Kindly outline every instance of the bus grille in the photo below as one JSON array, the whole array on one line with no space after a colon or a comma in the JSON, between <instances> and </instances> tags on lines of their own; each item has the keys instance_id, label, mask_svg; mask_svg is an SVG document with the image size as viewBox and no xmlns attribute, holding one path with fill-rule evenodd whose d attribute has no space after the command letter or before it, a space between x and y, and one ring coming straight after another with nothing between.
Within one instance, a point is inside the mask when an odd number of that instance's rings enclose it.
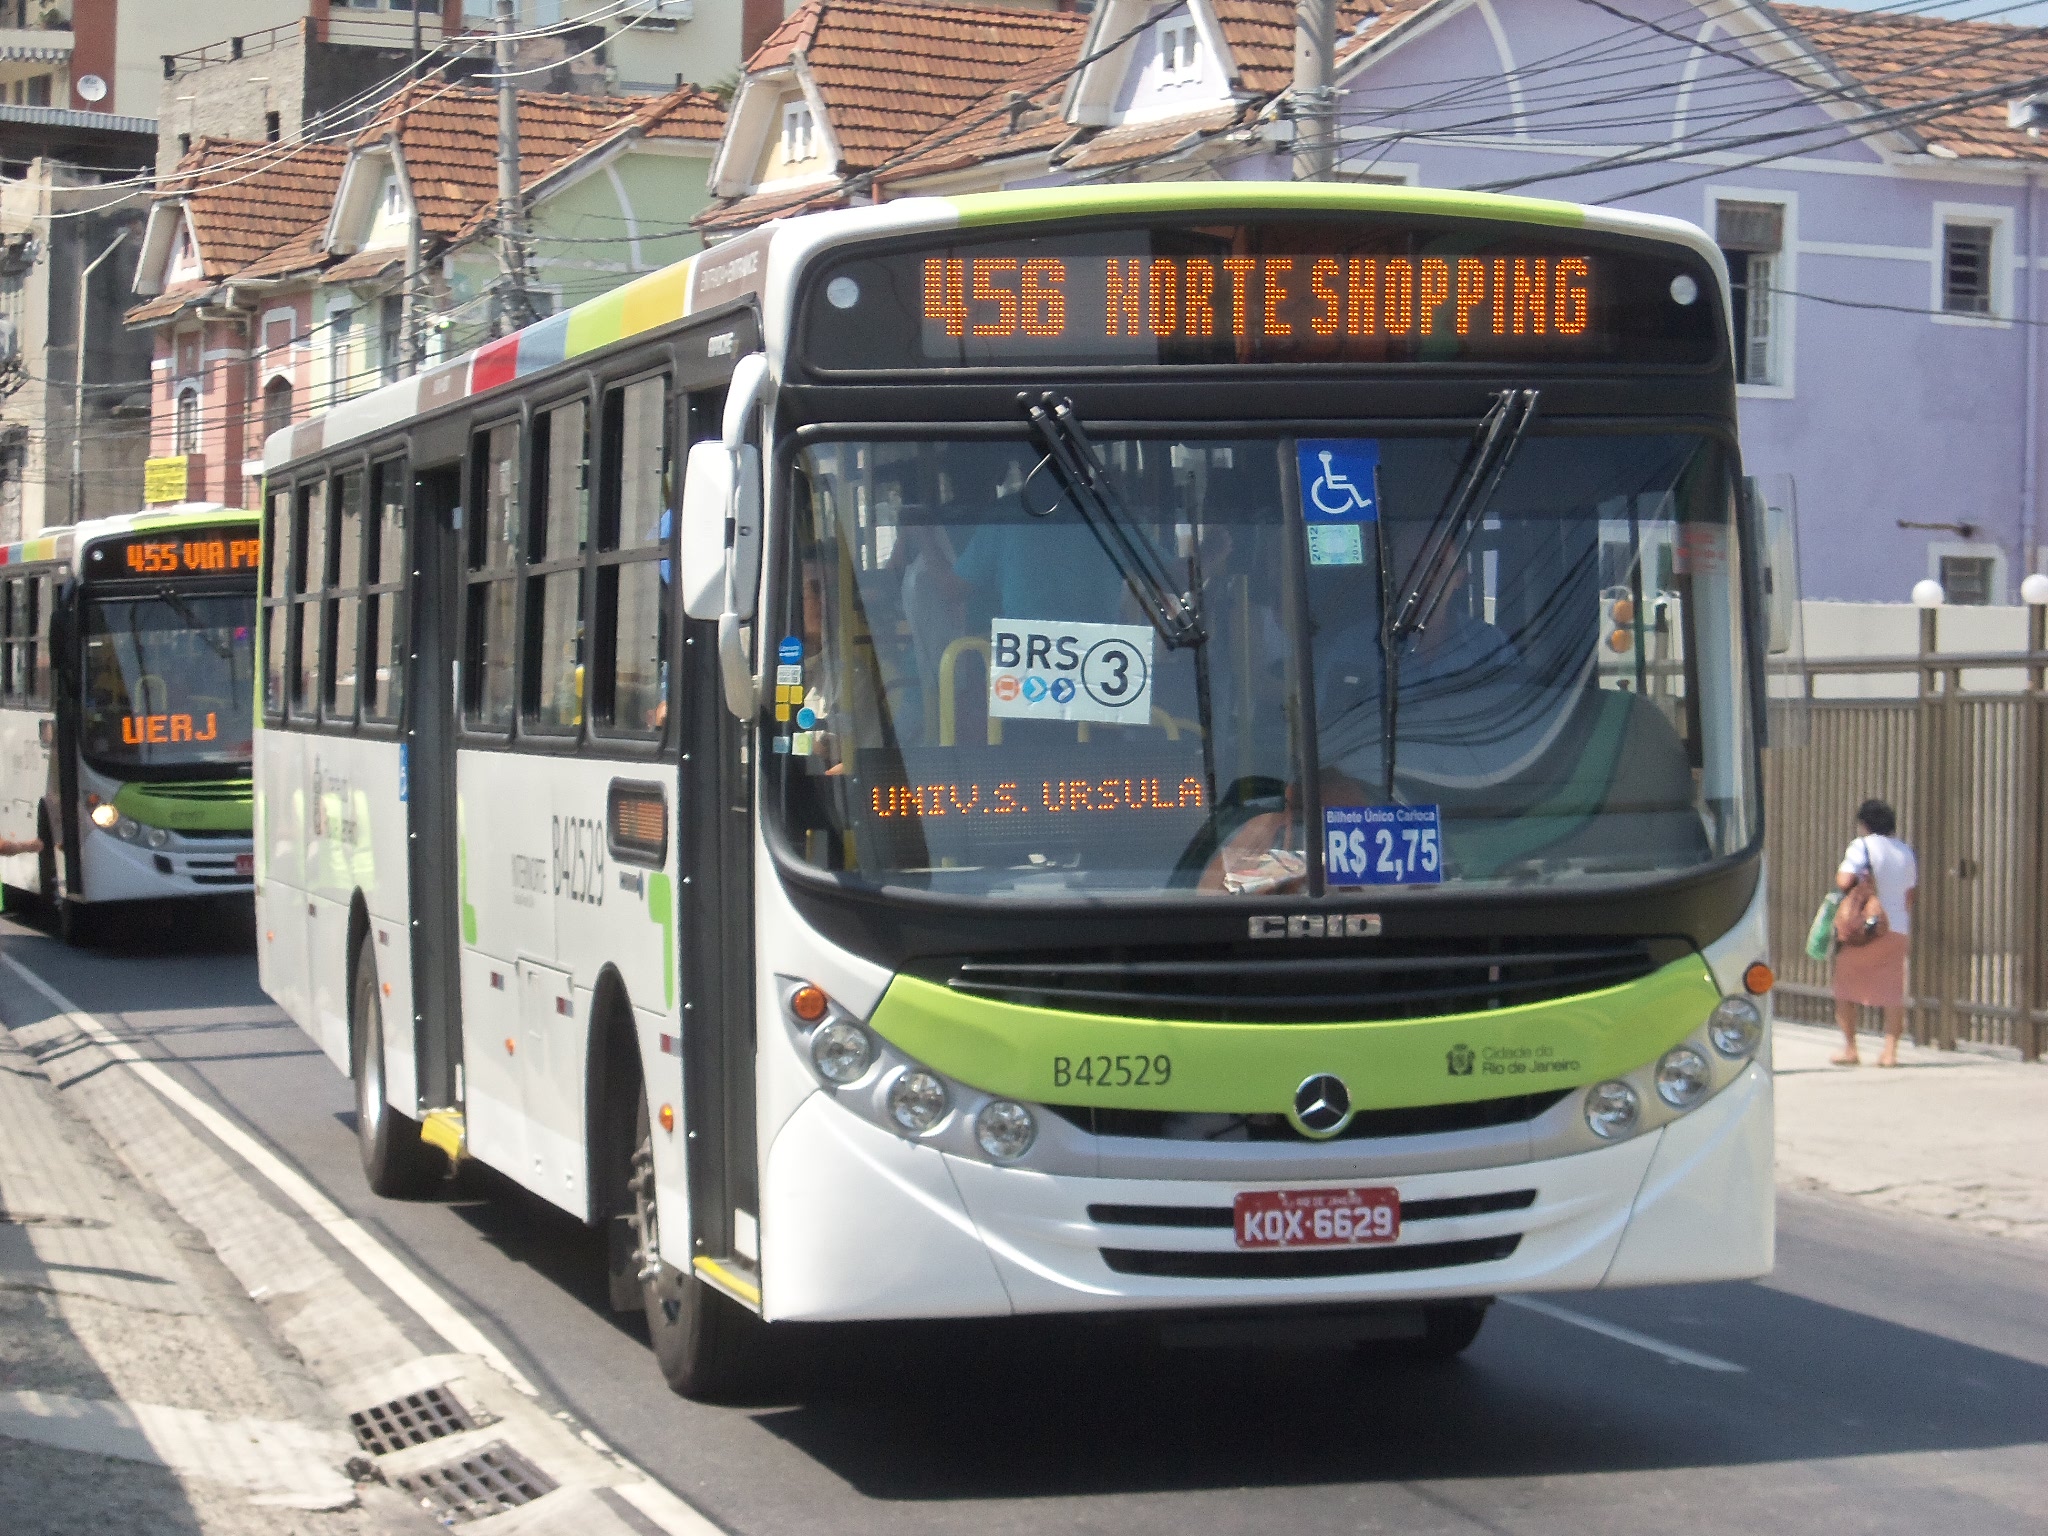
<instances>
[{"instance_id":1,"label":"bus grille","mask_svg":"<svg viewBox=\"0 0 2048 1536\"><path fill-rule=\"evenodd\" d=\"M1684 952L1682 945L1636 941L1503 940L1480 952L1463 946L1418 944L1399 950L1377 943L1369 953L1330 955L1218 954L1214 948L1184 956L1149 952L1142 958L1087 954L1045 960L968 957L925 969L928 976L957 992L996 1001L1106 1015L1236 1022L1362 1021L1478 1012L1588 993L1638 979Z\"/></svg>"},{"instance_id":2,"label":"bus grille","mask_svg":"<svg viewBox=\"0 0 2048 1536\"><path fill-rule=\"evenodd\" d=\"M1203 1113L1047 1104L1048 1110L1092 1135L1217 1143L1247 1141L1309 1141L1283 1115ZM1537 1117L1571 1093L1569 1088L1479 1101L1361 1110L1334 1140L1358 1140L1464 1132L1527 1122Z\"/></svg>"},{"instance_id":3,"label":"bus grille","mask_svg":"<svg viewBox=\"0 0 2048 1536\"><path fill-rule=\"evenodd\" d=\"M1233 1280L1238 1279L1305 1279L1380 1274L1460 1266L1503 1260L1515 1253L1521 1235L1512 1235L1429 1244L1405 1244L1381 1247L1279 1251L1171 1251L1106 1248L1099 1250L1107 1266L1116 1273L1164 1278Z\"/></svg>"},{"instance_id":4,"label":"bus grille","mask_svg":"<svg viewBox=\"0 0 2048 1536\"><path fill-rule=\"evenodd\" d=\"M137 787L154 800L200 804L247 804L253 801L252 779L247 778L211 780L146 782Z\"/></svg>"}]
</instances>

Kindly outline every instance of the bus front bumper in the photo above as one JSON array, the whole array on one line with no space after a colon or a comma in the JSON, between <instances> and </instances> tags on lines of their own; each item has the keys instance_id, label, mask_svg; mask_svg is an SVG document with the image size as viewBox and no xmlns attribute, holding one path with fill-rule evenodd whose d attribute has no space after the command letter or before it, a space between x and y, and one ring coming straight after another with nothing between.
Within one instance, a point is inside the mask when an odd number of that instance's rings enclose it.
<instances>
[{"instance_id":1,"label":"bus front bumper","mask_svg":"<svg viewBox=\"0 0 2048 1536\"><path fill-rule=\"evenodd\" d=\"M1239 1252L1231 1226L1144 1225L1144 1207L1179 1206L1228 1213L1237 1193L1274 1185L1192 1180L1108 1179L1039 1174L960 1158L889 1134L813 1094L776 1135L764 1172L763 1208L776 1216L761 1232L764 1310L771 1319L841 1320L1431 1300L1506 1293L1749 1278L1769 1271L1773 1256L1772 1091L1767 1068L1753 1063L1704 1105L1661 1128L1591 1152L1449 1172L1377 1178L1364 1162L1349 1179L1287 1182L1289 1188L1392 1185L1409 1212L1396 1243L1364 1248L1296 1250L1316 1258ZM1461 1215L1453 1202L1489 1196L1491 1206L1528 1196L1518 1207Z\"/></svg>"}]
</instances>

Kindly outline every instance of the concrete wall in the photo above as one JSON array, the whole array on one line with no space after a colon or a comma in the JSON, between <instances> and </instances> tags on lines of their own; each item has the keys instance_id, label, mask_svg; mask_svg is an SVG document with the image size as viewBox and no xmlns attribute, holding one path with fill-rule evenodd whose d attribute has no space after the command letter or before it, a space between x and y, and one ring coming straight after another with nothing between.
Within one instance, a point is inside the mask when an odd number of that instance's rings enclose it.
<instances>
[{"instance_id":1,"label":"concrete wall","mask_svg":"<svg viewBox=\"0 0 2048 1536\"><path fill-rule=\"evenodd\" d=\"M0 309L15 323L19 363L0 383L0 465L12 484L0 498L0 537L22 537L73 519L72 445L76 440L80 455L78 515L90 517L138 507L149 422L139 409L147 397L149 341L124 329L119 319L130 298L146 203L138 193L106 193L65 167L38 160L25 180L0 183L0 235L27 236L0 275ZM75 414L78 281L82 268L125 231L127 242L95 270L86 290L85 407L82 421Z\"/></svg>"}]
</instances>

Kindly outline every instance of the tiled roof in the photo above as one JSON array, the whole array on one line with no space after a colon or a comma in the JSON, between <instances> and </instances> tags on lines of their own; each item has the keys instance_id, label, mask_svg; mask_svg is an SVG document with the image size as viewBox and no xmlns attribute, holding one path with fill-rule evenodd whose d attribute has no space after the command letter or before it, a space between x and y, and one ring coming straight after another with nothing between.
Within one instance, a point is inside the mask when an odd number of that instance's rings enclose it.
<instances>
[{"instance_id":1,"label":"tiled roof","mask_svg":"<svg viewBox=\"0 0 2048 1536\"><path fill-rule=\"evenodd\" d=\"M151 324L173 317L189 306L200 303L216 291L216 284L204 279L170 285L160 294L124 312L124 324L132 327Z\"/></svg>"},{"instance_id":2,"label":"tiled roof","mask_svg":"<svg viewBox=\"0 0 2048 1536\"><path fill-rule=\"evenodd\" d=\"M493 92L423 80L392 96L355 142L362 149L396 135L413 187L425 233L432 238L451 239L471 229L488 213L497 196L496 134L497 100ZM709 93L690 85L657 97L610 97L522 92L519 101L521 187L529 188L588 152L638 129L651 139L716 141L723 128L723 106Z\"/></svg>"},{"instance_id":3,"label":"tiled roof","mask_svg":"<svg viewBox=\"0 0 2048 1536\"><path fill-rule=\"evenodd\" d=\"M987 6L905 3L901 0L808 0L749 60L750 73L777 66L801 48L825 106L848 173L872 169L955 121L978 101L1057 49L1068 63L1087 22L1081 16Z\"/></svg>"},{"instance_id":4,"label":"tiled roof","mask_svg":"<svg viewBox=\"0 0 2048 1536\"><path fill-rule=\"evenodd\" d=\"M2048 159L2048 143L2008 126L2005 98L2020 93L2010 83L2048 76L2048 35L2039 28L1921 16L1870 13L1802 5L1773 4L1775 15L1873 98L1877 109L1913 113L1908 129L1962 157ZM1973 91L1985 94L1984 102L1918 119L1919 112L1948 97Z\"/></svg>"},{"instance_id":5,"label":"tiled roof","mask_svg":"<svg viewBox=\"0 0 2048 1536\"><path fill-rule=\"evenodd\" d=\"M1290 87L1293 78L1296 13L1295 0L1211 0L1217 19L1237 64L1239 84L1248 92L1264 96ZM1417 8L1421 0L1338 0L1336 26L1339 58L1343 57L1352 34L1365 23Z\"/></svg>"},{"instance_id":6,"label":"tiled roof","mask_svg":"<svg viewBox=\"0 0 2048 1536\"><path fill-rule=\"evenodd\" d=\"M235 279L246 281L273 280L320 268L329 259L324 242L328 219L324 218L308 227L234 274Z\"/></svg>"},{"instance_id":7,"label":"tiled roof","mask_svg":"<svg viewBox=\"0 0 2048 1536\"><path fill-rule=\"evenodd\" d=\"M316 220L324 219L332 201L346 153L341 147L324 143L270 144L201 138L183 158L159 195L159 200L183 201L199 244L203 274L219 279L240 270Z\"/></svg>"},{"instance_id":8,"label":"tiled roof","mask_svg":"<svg viewBox=\"0 0 2048 1536\"><path fill-rule=\"evenodd\" d=\"M1063 169L1096 171L1165 155L1231 128L1254 110L1249 104L1224 104L1199 112L1168 119L1148 121L1105 130L1058 157L1056 163Z\"/></svg>"},{"instance_id":9,"label":"tiled roof","mask_svg":"<svg viewBox=\"0 0 2048 1536\"><path fill-rule=\"evenodd\" d=\"M1062 116L1061 109L1078 48L1061 47L1048 50L1022 70L955 116L950 124L893 164L878 182L878 190L911 179L1019 154L1051 149L1075 134L1075 127Z\"/></svg>"},{"instance_id":10,"label":"tiled roof","mask_svg":"<svg viewBox=\"0 0 2048 1536\"><path fill-rule=\"evenodd\" d=\"M776 218L846 206L849 198L842 185L836 181L831 183L815 183L795 192L771 190L746 195L714 206L692 219L693 226L707 235L739 232Z\"/></svg>"}]
</instances>

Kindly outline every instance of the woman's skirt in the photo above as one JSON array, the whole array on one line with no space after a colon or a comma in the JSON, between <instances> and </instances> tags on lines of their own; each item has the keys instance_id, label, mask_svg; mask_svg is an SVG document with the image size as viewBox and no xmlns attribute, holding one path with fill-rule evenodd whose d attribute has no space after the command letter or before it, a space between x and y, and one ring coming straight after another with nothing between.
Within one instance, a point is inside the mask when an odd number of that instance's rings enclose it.
<instances>
[{"instance_id":1,"label":"woman's skirt","mask_svg":"<svg viewBox=\"0 0 2048 1536\"><path fill-rule=\"evenodd\" d=\"M1908 936L1890 931L1867 945L1838 947L1833 962L1833 994L1836 1000L1876 1007L1893 1008L1904 1007L1907 957L1911 946Z\"/></svg>"}]
</instances>

